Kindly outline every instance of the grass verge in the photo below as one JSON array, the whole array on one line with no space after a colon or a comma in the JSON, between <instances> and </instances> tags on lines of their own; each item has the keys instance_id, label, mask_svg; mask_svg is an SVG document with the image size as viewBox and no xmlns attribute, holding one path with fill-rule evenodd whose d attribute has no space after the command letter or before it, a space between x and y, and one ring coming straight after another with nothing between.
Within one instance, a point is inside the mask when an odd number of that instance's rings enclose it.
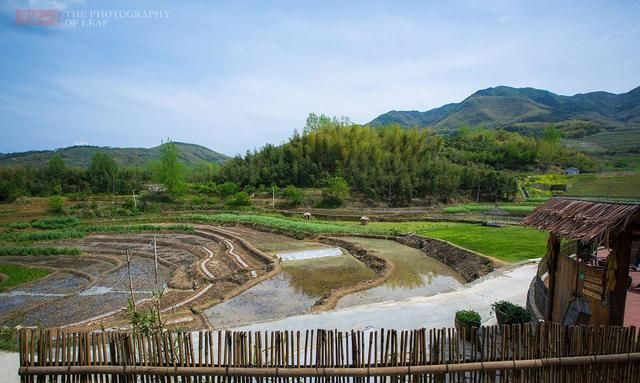
<instances>
[{"instance_id":1,"label":"grass verge","mask_svg":"<svg viewBox=\"0 0 640 383\"><path fill-rule=\"evenodd\" d=\"M148 231L194 231L192 226L182 224L165 226L148 224L138 224L136 225L104 225L86 226L79 228L75 228L59 230L32 231L26 232L10 232L0 234L0 241L11 242L36 241L58 240L82 238L91 233L132 233Z\"/></svg>"},{"instance_id":2,"label":"grass verge","mask_svg":"<svg viewBox=\"0 0 640 383\"><path fill-rule=\"evenodd\" d=\"M72 247L55 247L51 246L43 247L21 246L0 246L0 256L39 256L62 255L81 255L80 249Z\"/></svg>"}]
</instances>

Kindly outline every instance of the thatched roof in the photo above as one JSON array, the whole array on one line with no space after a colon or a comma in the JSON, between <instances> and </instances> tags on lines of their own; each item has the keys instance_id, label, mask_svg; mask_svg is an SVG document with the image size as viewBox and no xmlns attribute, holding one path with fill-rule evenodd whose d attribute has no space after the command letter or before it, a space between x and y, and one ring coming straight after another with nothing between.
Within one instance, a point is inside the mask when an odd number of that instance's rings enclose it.
<instances>
[{"instance_id":1,"label":"thatched roof","mask_svg":"<svg viewBox=\"0 0 640 383\"><path fill-rule=\"evenodd\" d=\"M596 238L603 238L611 234L616 234L623 230L634 216L640 215L640 204L631 204L600 202L561 198L553 198L537 208L522 221L523 224L552 232L559 236L575 240L590 240Z\"/></svg>"}]
</instances>

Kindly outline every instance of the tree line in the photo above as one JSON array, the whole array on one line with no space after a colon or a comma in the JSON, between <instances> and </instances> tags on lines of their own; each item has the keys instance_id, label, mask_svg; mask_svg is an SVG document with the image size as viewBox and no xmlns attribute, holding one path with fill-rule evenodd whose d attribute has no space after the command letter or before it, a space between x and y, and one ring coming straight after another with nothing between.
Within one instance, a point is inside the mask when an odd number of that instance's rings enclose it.
<instances>
[{"instance_id":1,"label":"tree line","mask_svg":"<svg viewBox=\"0 0 640 383\"><path fill-rule=\"evenodd\" d=\"M140 190L150 182L162 183L169 194L175 196L185 192L189 186L192 191L223 195L272 187L288 187L293 200L300 200L300 195L291 188L324 187L326 205L339 205L335 190L350 190L367 198L386 201L392 205L405 205L416 199L445 201L460 195L494 201L512 199L517 192L516 179L519 173L539 169L546 170L554 166L576 166L586 171L593 170L596 164L590 157L564 146L557 128L548 127L538 138L507 131L463 128L451 137L443 137L428 129L408 129L393 125L376 128L353 124L346 118L332 118L310 114L302 133L295 132L287 142L278 146L267 144L262 148L231 159L222 166L203 163L188 168L179 161L179 148L170 141L163 143L160 161L144 167L121 167L106 153L95 154L88 169L68 168L59 155L53 155L46 166L38 168L12 167L0 169L0 201L10 201L21 195L48 195L66 193L108 193L129 194L133 190Z\"/></svg>"}]
</instances>

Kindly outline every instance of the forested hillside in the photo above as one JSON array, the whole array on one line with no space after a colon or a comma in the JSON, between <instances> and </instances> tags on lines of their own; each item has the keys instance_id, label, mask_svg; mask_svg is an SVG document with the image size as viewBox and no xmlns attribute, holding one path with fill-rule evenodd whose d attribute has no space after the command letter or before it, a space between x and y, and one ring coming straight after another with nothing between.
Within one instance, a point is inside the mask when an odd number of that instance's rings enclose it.
<instances>
[{"instance_id":1,"label":"forested hillside","mask_svg":"<svg viewBox=\"0 0 640 383\"><path fill-rule=\"evenodd\" d=\"M73 146L56 150L36 151L31 151L18 153L0 154L0 166L22 165L32 167L43 167L55 153L61 156L67 166L85 168L89 166L94 155L99 152L108 153L119 166L143 166L159 159L161 153L160 146L149 148L120 148L89 146ZM180 148L180 160L187 165L192 165L203 162L212 162L220 164L230 158L200 145L179 142L174 144Z\"/></svg>"},{"instance_id":2,"label":"forested hillside","mask_svg":"<svg viewBox=\"0 0 640 383\"><path fill-rule=\"evenodd\" d=\"M626 93L616 94L605 92L593 92L571 96L558 95L549 91L531 88L517 88L498 86L477 91L461 102L450 104L423 112L415 111L391 111L381 115L369 123L373 126L380 126L396 123L404 127L430 127L443 134L452 134L462 126L480 126L491 129L504 129L530 135L537 135L545 127L551 124L559 128L567 139L584 140L599 149L613 152L636 148L640 139L640 86ZM619 134L624 140L624 145L610 145L606 139L599 137L605 133L608 138Z\"/></svg>"},{"instance_id":3,"label":"forested hillside","mask_svg":"<svg viewBox=\"0 0 640 383\"><path fill-rule=\"evenodd\" d=\"M279 146L268 145L260 150L227 162L220 172L221 180L254 187L269 185L308 187L321 186L331 177L342 177L352 189L371 197L402 206L415 198L435 198L443 200L479 189L484 198L496 200L511 199L516 191L515 177L517 172L553 166L578 166L586 170L595 166L593 159L561 145L559 132L549 128L538 140L514 132L464 129L448 138L435 134L432 130L406 129L397 124L375 128L368 126L352 125L344 121L311 115L303 133L294 135L286 144Z\"/></svg>"}]
</instances>

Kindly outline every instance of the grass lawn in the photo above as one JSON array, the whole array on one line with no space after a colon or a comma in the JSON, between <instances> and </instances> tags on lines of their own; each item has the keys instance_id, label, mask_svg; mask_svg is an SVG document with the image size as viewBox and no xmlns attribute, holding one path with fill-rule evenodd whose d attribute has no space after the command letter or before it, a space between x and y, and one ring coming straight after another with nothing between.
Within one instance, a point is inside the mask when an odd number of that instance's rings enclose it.
<instances>
[{"instance_id":1,"label":"grass lawn","mask_svg":"<svg viewBox=\"0 0 640 383\"><path fill-rule=\"evenodd\" d=\"M0 291L5 291L16 286L42 278L48 275L51 272L45 269L28 267L10 264L0 264L0 273L7 276L7 278L0 281Z\"/></svg>"},{"instance_id":2,"label":"grass lawn","mask_svg":"<svg viewBox=\"0 0 640 383\"><path fill-rule=\"evenodd\" d=\"M414 232L424 236L442 239L471 250L508 262L515 262L542 257L546 250L547 233L524 227L508 226L497 228L473 224L442 222L403 222L397 223L375 222L368 225L375 228L386 227L394 227L404 232Z\"/></svg>"}]
</instances>

